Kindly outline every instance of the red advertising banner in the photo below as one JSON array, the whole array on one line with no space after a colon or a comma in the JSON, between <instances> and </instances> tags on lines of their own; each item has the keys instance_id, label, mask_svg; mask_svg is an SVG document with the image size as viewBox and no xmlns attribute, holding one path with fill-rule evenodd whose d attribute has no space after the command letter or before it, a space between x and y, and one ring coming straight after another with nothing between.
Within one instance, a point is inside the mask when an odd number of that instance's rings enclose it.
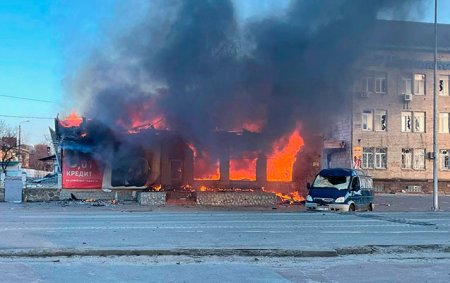
<instances>
[{"instance_id":1,"label":"red advertising banner","mask_svg":"<svg viewBox=\"0 0 450 283\"><path fill-rule=\"evenodd\" d=\"M62 187L66 189L101 189L102 185L103 173L103 169L89 154L71 150L63 150L62 161Z\"/></svg>"}]
</instances>

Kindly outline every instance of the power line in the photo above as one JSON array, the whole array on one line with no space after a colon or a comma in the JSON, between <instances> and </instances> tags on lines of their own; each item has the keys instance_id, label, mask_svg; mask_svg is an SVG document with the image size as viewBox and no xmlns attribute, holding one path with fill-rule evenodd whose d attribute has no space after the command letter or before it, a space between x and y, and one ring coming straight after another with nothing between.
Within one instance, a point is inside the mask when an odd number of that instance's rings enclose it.
<instances>
[{"instance_id":1,"label":"power line","mask_svg":"<svg viewBox=\"0 0 450 283\"><path fill-rule=\"evenodd\" d=\"M39 99L30 98L17 96L7 95L0 95L0 97L10 98L17 99L32 101L38 102L49 103L55 104L59 104L58 102L49 100Z\"/></svg>"},{"instance_id":2,"label":"power line","mask_svg":"<svg viewBox=\"0 0 450 283\"><path fill-rule=\"evenodd\" d=\"M28 116L12 115L1 115L0 113L0 117L15 118L33 119L50 120L52 120L56 118L50 117L44 117Z\"/></svg>"}]
</instances>

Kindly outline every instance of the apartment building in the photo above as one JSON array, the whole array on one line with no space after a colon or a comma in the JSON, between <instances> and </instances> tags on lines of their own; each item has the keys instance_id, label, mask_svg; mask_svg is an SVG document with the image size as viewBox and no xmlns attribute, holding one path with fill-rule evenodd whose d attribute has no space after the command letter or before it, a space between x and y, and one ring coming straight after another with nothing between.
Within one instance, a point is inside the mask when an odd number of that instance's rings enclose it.
<instances>
[{"instance_id":1,"label":"apartment building","mask_svg":"<svg viewBox=\"0 0 450 283\"><path fill-rule=\"evenodd\" d=\"M366 170L373 178L377 190L387 192L393 191L426 192L432 191L433 133L433 45L433 24L412 22L380 21L378 30L374 31L377 40L370 51L356 66L358 75L351 90L352 100L352 110L334 125L324 145L322 167L350 166ZM438 144L439 184L441 191L450 191L450 66L450 25L438 25L438 75L437 79L438 97L437 121L438 131ZM330 140L339 141L342 146L330 146Z\"/></svg>"}]
</instances>

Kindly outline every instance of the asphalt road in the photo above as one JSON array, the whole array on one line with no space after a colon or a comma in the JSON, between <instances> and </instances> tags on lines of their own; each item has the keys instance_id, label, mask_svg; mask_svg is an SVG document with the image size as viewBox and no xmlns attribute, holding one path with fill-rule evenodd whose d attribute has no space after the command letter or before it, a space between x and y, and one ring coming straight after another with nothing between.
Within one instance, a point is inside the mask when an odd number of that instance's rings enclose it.
<instances>
[{"instance_id":1,"label":"asphalt road","mask_svg":"<svg viewBox=\"0 0 450 283\"><path fill-rule=\"evenodd\" d=\"M190 207L170 207L155 209L144 207L123 205L100 207L78 204L63 206L59 203L41 204L0 204L0 276L0 282L240 282L431 282L450 282L450 212L428 212L424 211L394 212L406 208L410 210L425 210L424 196L418 197L387 195L377 199L379 212L340 213L304 212L296 208L226 210L222 209L198 209ZM1 254L13 251L50 251L67 249L80 251L131 250L157 250L218 251L215 256L193 255L179 256L99 257L95 256L71 257L8 257ZM222 256L221 251L256 250L323 252L364 248L377 246L376 254L346 255L323 257L235 256ZM349 277L349 271L357 277ZM441 250L432 247L447 247Z\"/></svg>"},{"instance_id":2,"label":"asphalt road","mask_svg":"<svg viewBox=\"0 0 450 283\"><path fill-rule=\"evenodd\" d=\"M300 250L322 250L369 245L401 245L434 244L450 245L450 212L379 212L354 214L256 211L198 211L192 210L178 211L124 212L111 210L82 207L74 207L63 210L35 208L28 205L0 204L0 250L11 249L71 248L84 249L273 249Z\"/></svg>"}]
</instances>

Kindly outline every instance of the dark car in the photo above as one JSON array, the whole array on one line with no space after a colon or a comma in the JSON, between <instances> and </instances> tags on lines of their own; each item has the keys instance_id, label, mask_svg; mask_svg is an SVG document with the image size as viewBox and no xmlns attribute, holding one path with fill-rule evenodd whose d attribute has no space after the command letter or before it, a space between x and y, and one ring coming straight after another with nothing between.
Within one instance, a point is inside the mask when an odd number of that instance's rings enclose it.
<instances>
[{"instance_id":1,"label":"dark car","mask_svg":"<svg viewBox=\"0 0 450 283\"><path fill-rule=\"evenodd\" d=\"M371 177L367 175L364 171L356 169L336 168L331 169L324 169L319 172L311 186L308 182L308 188L309 192L306 201L305 205L308 210L320 210L343 211L348 211L365 210L372 211L374 208L373 201L374 197L373 188L373 181Z\"/></svg>"}]
</instances>

